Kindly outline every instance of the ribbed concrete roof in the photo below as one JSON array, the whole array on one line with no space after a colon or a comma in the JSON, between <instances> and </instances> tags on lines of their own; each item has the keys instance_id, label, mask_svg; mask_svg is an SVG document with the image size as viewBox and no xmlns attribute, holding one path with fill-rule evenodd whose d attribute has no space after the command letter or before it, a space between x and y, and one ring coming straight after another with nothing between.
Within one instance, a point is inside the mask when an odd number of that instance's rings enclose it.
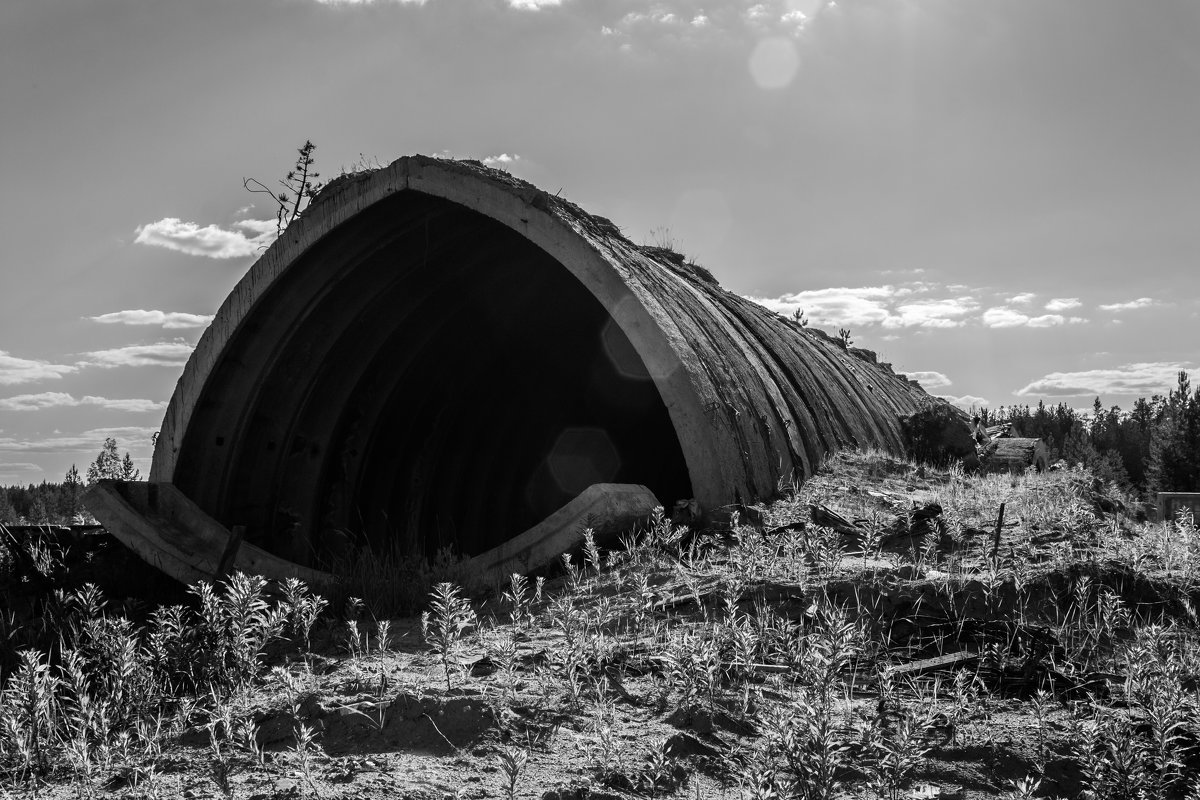
<instances>
[{"instance_id":1,"label":"ribbed concrete roof","mask_svg":"<svg viewBox=\"0 0 1200 800\"><path fill-rule=\"evenodd\" d=\"M863 352L796 324L721 288L708 272L671 252L632 244L612 223L505 173L478 164L413 156L376 171L336 179L249 271L222 306L193 354L172 397L155 451L150 479L170 481L225 525L246 524L249 538L300 562L346 531L376 540L399 537L416 549L430 550L444 542L473 553L531 526L592 482L645 483L667 504L694 495L705 508L771 496L781 480L809 475L827 451L851 444L903 448L898 415L913 412L928 395Z\"/></svg>"}]
</instances>

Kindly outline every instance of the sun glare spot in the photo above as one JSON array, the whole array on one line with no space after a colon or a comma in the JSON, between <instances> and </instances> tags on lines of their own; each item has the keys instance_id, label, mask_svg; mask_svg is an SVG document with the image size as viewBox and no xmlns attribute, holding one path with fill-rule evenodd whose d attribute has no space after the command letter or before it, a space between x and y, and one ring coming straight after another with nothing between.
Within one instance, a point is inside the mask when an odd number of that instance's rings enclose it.
<instances>
[{"instance_id":1,"label":"sun glare spot","mask_svg":"<svg viewBox=\"0 0 1200 800\"><path fill-rule=\"evenodd\" d=\"M779 89L787 87L794 80L800 65L798 52L793 42L781 37L772 37L761 40L752 53L749 60L749 70L756 84L762 89Z\"/></svg>"}]
</instances>

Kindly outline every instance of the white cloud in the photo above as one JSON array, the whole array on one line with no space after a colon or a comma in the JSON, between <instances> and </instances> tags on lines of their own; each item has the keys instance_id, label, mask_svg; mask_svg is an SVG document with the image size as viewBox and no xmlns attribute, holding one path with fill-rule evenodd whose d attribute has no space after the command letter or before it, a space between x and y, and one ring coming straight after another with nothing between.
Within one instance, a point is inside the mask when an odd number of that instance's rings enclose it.
<instances>
[{"instance_id":1,"label":"white cloud","mask_svg":"<svg viewBox=\"0 0 1200 800\"><path fill-rule=\"evenodd\" d=\"M1056 314L1032 315L1007 304L988 308L981 313L979 297L988 294L988 290L957 284L943 284L917 280L900 284L850 288L844 287L801 291L772 298L748 297L753 301L787 316L802 309L813 323L824 326L879 326L890 329L948 329L979 323L990 328L1029 327L1043 328L1086 323L1086 318ZM1064 310L1082 305L1076 298L1054 298L1046 306ZM1008 303L1029 306L1036 298L1035 293L1022 293L1008 298Z\"/></svg>"},{"instance_id":2,"label":"white cloud","mask_svg":"<svg viewBox=\"0 0 1200 800\"><path fill-rule=\"evenodd\" d=\"M652 4L641 4L643 9L630 11L614 21L602 20L602 31L608 35L616 34L642 42L709 43L723 37L744 41L748 35L758 42L751 68L752 74L763 86L775 88L786 85L799 65L798 53L792 45L812 21L833 5L825 0L764 0L747 5L742 3L701 4L691 0L659 0Z\"/></svg>"},{"instance_id":3,"label":"white cloud","mask_svg":"<svg viewBox=\"0 0 1200 800\"><path fill-rule=\"evenodd\" d=\"M1005 327L1014 327L1026 324L1030 318L1026 315L1007 307L994 307L986 310L982 316L982 321L985 326L994 328Z\"/></svg>"},{"instance_id":4,"label":"white cloud","mask_svg":"<svg viewBox=\"0 0 1200 800\"><path fill-rule=\"evenodd\" d=\"M18 411L37 410L56 407L71 406L79 404L70 393L54 392L44 392L37 394L26 394L0 399L0 409L5 410Z\"/></svg>"},{"instance_id":5,"label":"white cloud","mask_svg":"<svg viewBox=\"0 0 1200 800\"><path fill-rule=\"evenodd\" d=\"M557 6L561 5L562 0L509 0L509 4L512 8L532 10L538 10L545 7Z\"/></svg>"},{"instance_id":6,"label":"white cloud","mask_svg":"<svg viewBox=\"0 0 1200 800\"><path fill-rule=\"evenodd\" d=\"M1054 372L1032 382L1016 392L1018 396L1070 397L1109 394L1149 397L1155 394L1165 394L1176 386L1178 372L1194 370L1197 365L1181 362L1144 362L1124 365L1113 369L1099 369L1071 372Z\"/></svg>"},{"instance_id":7,"label":"white cloud","mask_svg":"<svg viewBox=\"0 0 1200 800\"><path fill-rule=\"evenodd\" d=\"M1045 304L1044 308L1048 311L1057 312L1069 310L1081 307L1083 303L1077 298L1053 298Z\"/></svg>"},{"instance_id":8,"label":"white cloud","mask_svg":"<svg viewBox=\"0 0 1200 800\"><path fill-rule=\"evenodd\" d=\"M503 153L497 156L490 156L482 159L482 163L489 167L503 169L513 166L522 160L521 156L516 154Z\"/></svg>"},{"instance_id":9,"label":"white cloud","mask_svg":"<svg viewBox=\"0 0 1200 800\"><path fill-rule=\"evenodd\" d=\"M181 312L166 312L154 310L143 310L139 309L114 312L86 318L92 321L107 324L146 325L159 325L166 329L179 329L203 327L208 325L213 319L213 315L200 315Z\"/></svg>"},{"instance_id":10,"label":"white cloud","mask_svg":"<svg viewBox=\"0 0 1200 800\"><path fill-rule=\"evenodd\" d=\"M882 323L891 315L886 301L895 295L895 289L889 285L880 287L834 288L803 291L774 298L760 298L752 297L748 299L790 317L797 310L803 310L811 322L818 325L863 326Z\"/></svg>"},{"instance_id":11,"label":"white cloud","mask_svg":"<svg viewBox=\"0 0 1200 800\"><path fill-rule=\"evenodd\" d=\"M34 382L47 379L60 379L62 375L71 373L77 370L76 366L53 364L45 361L24 359L12 356L6 351L0 350L0 385L15 385Z\"/></svg>"},{"instance_id":12,"label":"white cloud","mask_svg":"<svg viewBox=\"0 0 1200 800\"><path fill-rule=\"evenodd\" d=\"M931 283L915 282L900 286L846 287L803 291L774 298L748 298L766 307L788 316L797 310L803 310L812 323L824 326L859 326L880 325L886 328L948 328L964 325L967 316L979 307L977 302L969 296L924 299L920 297L943 288Z\"/></svg>"},{"instance_id":13,"label":"white cloud","mask_svg":"<svg viewBox=\"0 0 1200 800\"><path fill-rule=\"evenodd\" d=\"M748 8L745 12L745 16L747 20L756 21L764 20L771 15L765 3L759 3Z\"/></svg>"},{"instance_id":14,"label":"white cloud","mask_svg":"<svg viewBox=\"0 0 1200 800\"><path fill-rule=\"evenodd\" d=\"M934 371L917 371L906 373L907 377L921 383L924 388L929 389L943 388L952 384L952 382L945 374Z\"/></svg>"},{"instance_id":15,"label":"white cloud","mask_svg":"<svg viewBox=\"0 0 1200 800\"><path fill-rule=\"evenodd\" d=\"M1069 324L1079 324L1088 320L1078 317L1066 317L1056 314L1050 314L1031 317L1014 309L1006 307L994 307L986 310L982 315L981 320L985 326L992 328L1004 328L1025 326L1037 328L1051 327Z\"/></svg>"},{"instance_id":16,"label":"white cloud","mask_svg":"<svg viewBox=\"0 0 1200 800\"><path fill-rule=\"evenodd\" d=\"M51 408L93 406L114 410L135 412L158 411L165 409L167 402L144 399L112 399L91 395L78 399L69 393L55 392L42 392L44 393L19 395L0 399L0 410L21 411L33 411Z\"/></svg>"},{"instance_id":17,"label":"white cloud","mask_svg":"<svg viewBox=\"0 0 1200 800\"><path fill-rule=\"evenodd\" d=\"M19 439L11 437L0 437L0 452L78 453L98 453L106 438L115 438L121 450L132 449L140 444L149 449L151 436L157 431L158 427L132 426L91 429L77 435L59 435L36 439Z\"/></svg>"},{"instance_id":18,"label":"white cloud","mask_svg":"<svg viewBox=\"0 0 1200 800\"><path fill-rule=\"evenodd\" d=\"M1049 314L1030 318L1026 324L1030 327L1050 327L1065 324L1068 320L1061 315L1053 314Z\"/></svg>"},{"instance_id":19,"label":"white cloud","mask_svg":"<svg viewBox=\"0 0 1200 800\"><path fill-rule=\"evenodd\" d=\"M978 396L969 394L961 396L939 395L938 396L965 410L969 410L990 405L989 401L985 398Z\"/></svg>"},{"instance_id":20,"label":"white cloud","mask_svg":"<svg viewBox=\"0 0 1200 800\"><path fill-rule=\"evenodd\" d=\"M137 345L85 353L86 360L81 364L88 366L107 368L126 366L161 366L180 367L184 365L192 352L193 346L181 341L144 345Z\"/></svg>"},{"instance_id":21,"label":"white cloud","mask_svg":"<svg viewBox=\"0 0 1200 800\"><path fill-rule=\"evenodd\" d=\"M1118 312L1141 309L1156 305L1158 304L1153 298L1143 297L1131 301L1100 305L1099 309L1110 312Z\"/></svg>"},{"instance_id":22,"label":"white cloud","mask_svg":"<svg viewBox=\"0 0 1200 800\"><path fill-rule=\"evenodd\" d=\"M964 324L963 317L977 309L978 305L974 300L968 297L960 297L937 300L924 300L907 303L897 306L895 315L888 318L883 323L885 327L918 327L941 328L957 327Z\"/></svg>"},{"instance_id":23,"label":"white cloud","mask_svg":"<svg viewBox=\"0 0 1200 800\"><path fill-rule=\"evenodd\" d=\"M98 406L106 409L119 411L136 412L163 411L167 406L167 401L155 401L147 399L134 398L114 399L95 396L84 396L80 401L80 405L87 405Z\"/></svg>"},{"instance_id":24,"label":"white cloud","mask_svg":"<svg viewBox=\"0 0 1200 800\"><path fill-rule=\"evenodd\" d=\"M627 29L632 27L650 25L672 25L681 21L675 13L659 8L648 12L630 12L624 15L618 23L620 27Z\"/></svg>"},{"instance_id":25,"label":"white cloud","mask_svg":"<svg viewBox=\"0 0 1200 800\"><path fill-rule=\"evenodd\" d=\"M244 220L233 223L233 227L242 230L228 230L212 224L202 227L192 222L184 222L177 218L168 217L155 222L140 226L136 230L135 243L161 247L186 254L221 259L255 256L275 239L276 222L272 220ZM247 236L244 231L249 231L254 236Z\"/></svg>"}]
</instances>

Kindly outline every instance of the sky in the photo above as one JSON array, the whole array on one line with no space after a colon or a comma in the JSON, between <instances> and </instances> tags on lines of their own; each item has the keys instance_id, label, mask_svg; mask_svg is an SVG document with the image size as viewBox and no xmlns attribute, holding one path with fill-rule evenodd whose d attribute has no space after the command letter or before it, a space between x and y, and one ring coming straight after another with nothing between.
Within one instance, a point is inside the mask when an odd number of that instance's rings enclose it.
<instances>
[{"instance_id":1,"label":"sky","mask_svg":"<svg viewBox=\"0 0 1200 800\"><path fill-rule=\"evenodd\" d=\"M831 331L848 328L854 341L963 407L1046 403L1130 405L1136 397L1167 393L1181 369L1200 377L1200 4L1190 0L789 0L631 2L627 0L342 0L5 0L0 18L0 485L60 480L72 463L84 471L109 435L148 472L151 441L188 355L217 308L274 234L274 210L242 186L249 176L273 185L309 139L323 177L415 153L481 159L611 219L636 243L668 243L710 270L727 289Z\"/></svg>"}]
</instances>

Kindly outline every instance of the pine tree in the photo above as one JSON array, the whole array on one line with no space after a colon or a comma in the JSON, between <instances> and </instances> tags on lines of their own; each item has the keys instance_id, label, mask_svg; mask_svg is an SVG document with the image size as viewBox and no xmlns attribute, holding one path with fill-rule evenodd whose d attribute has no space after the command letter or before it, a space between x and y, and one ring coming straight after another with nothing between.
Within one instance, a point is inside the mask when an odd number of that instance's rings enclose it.
<instances>
[{"instance_id":1,"label":"pine tree","mask_svg":"<svg viewBox=\"0 0 1200 800\"><path fill-rule=\"evenodd\" d=\"M60 494L60 514L69 525L82 512L82 504L83 482L75 465L73 464L65 475Z\"/></svg>"},{"instance_id":2,"label":"pine tree","mask_svg":"<svg viewBox=\"0 0 1200 800\"><path fill-rule=\"evenodd\" d=\"M306 140L305 144L297 150L297 159L294 167L279 183L285 190L277 193L255 178L243 178L243 186L249 191L270 196L277 207L277 235L282 236L283 231L296 219L301 215L304 205L312 200L323 186L315 180L320 176L314 169L315 161L313 154L315 146L310 140Z\"/></svg>"},{"instance_id":3,"label":"pine tree","mask_svg":"<svg viewBox=\"0 0 1200 800\"><path fill-rule=\"evenodd\" d=\"M140 479L140 471L135 468L129 452L126 452L121 462L120 475L120 480L131 481L136 481Z\"/></svg>"},{"instance_id":4,"label":"pine tree","mask_svg":"<svg viewBox=\"0 0 1200 800\"><path fill-rule=\"evenodd\" d=\"M32 494L32 502L27 516L26 523L34 525L47 524L52 522L51 515L45 499L45 493L39 489L44 488L45 484L43 481L43 487L34 490Z\"/></svg>"},{"instance_id":5,"label":"pine tree","mask_svg":"<svg viewBox=\"0 0 1200 800\"><path fill-rule=\"evenodd\" d=\"M10 499L7 489L0 487L0 524L18 524L21 519Z\"/></svg>"},{"instance_id":6,"label":"pine tree","mask_svg":"<svg viewBox=\"0 0 1200 800\"><path fill-rule=\"evenodd\" d=\"M1177 386L1166 398L1161 419L1151 433L1149 462L1147 468L1148 489L1152 492L1179 492L1200 491L1200 388L1190 395L1190 382L1186 372L1180 371Z\"/></svg>"},{"instance_id":7,"label":"pine tree","mask_svg":"<svg viewBox=\"0 0 1200 800\"><path fill-rule=\"evenodd\" d=\"M111 479L133 481L140 479L140 471L135 468L130 454L126 452L123 459L118 453L116 439L106 437L102 450L93 463L88 467L87 480L89 484L102 479Z\"/></svg>"}]
</instances>

